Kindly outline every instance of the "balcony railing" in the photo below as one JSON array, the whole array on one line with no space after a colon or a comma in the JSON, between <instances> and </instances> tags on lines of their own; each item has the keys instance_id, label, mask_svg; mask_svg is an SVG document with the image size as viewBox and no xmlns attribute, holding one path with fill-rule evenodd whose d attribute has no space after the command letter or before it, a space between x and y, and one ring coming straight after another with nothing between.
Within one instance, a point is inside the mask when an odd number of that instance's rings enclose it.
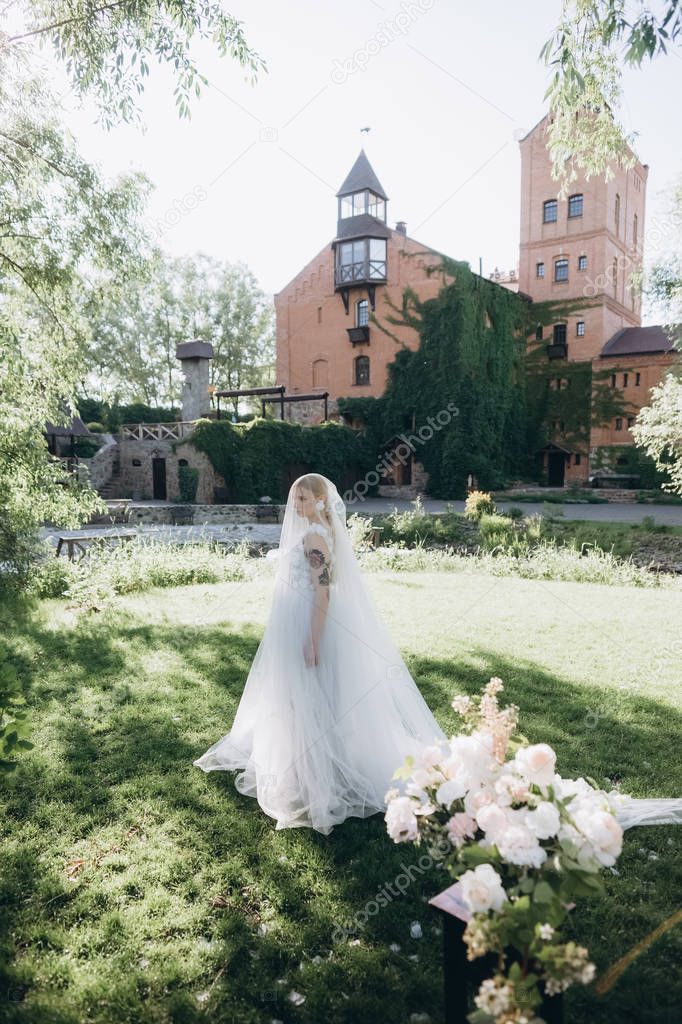
<instances>
[{"instance_id":1,"label":"balcony railing","mask_svg":"<svg viewBox=\"0 0 682 1024\"><path fill-rule=\"evenodd\" d=\"M120 438L127 440L148 440L152 441L173 440L180 440L192 433L197 427L196 421L176 421L178 422L122 424L120 428Z\"/></svg>"},{"instance_id":2,"label":"balcony railing","mask_svg":"<svg viewBox=\"0 0 682 1024\"><path fill-rule=\"evenodd\" d=\"M386 281L386 260L364 260L348 264L336 264L336 287L340 287L368 281Z\"/></svg>"},{"instance_id":3,"label":"balcony railing","mask_svg":"<svg viewBox=\"0 0 682 1024\"><path fill-rule=\"evenodd\" d=\"M350 342L354 345L360 343L369 343L370 337L370 330L369 325L363 325L350 328L346 328Z\"/></svg>"},{"instance_id":4,"label":"balcony railing","mask_svg":"<svg viewBox=\"0 0 682 1024\"><path fill-rule=\"evenodd\" d=\"M547 352L548 359L567 358L567 342L557 342L546 346Z\"/></svg>"}]
</instances>

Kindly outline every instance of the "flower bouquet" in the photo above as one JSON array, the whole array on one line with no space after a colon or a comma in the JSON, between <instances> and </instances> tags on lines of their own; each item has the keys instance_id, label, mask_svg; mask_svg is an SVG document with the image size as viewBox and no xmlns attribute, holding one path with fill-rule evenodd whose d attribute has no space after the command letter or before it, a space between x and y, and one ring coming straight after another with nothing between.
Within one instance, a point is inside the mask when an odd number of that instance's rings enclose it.
<instances>
[{"instance_id":1,"label":"flower bouquet","mask_svg":"<svg viewBox=\"0 0 682 1024\"><path fill-rule=\"evenodd\" d=\"M481 984L474 999L477 1009L467 1017L474 1024L542 1024L536 1013L545 996L557 995L576 982L588 984L596 973L585 948L563 938L561 930L577 898L603 893L603 868L614 865L621 851L623 831L615 816L617 794L603 792L590 778L565 779L555 772L556 754L547 743L531 744L517 730L518 706L499 707L497 695L504 687L500 678L492 677L479 697L456 696L451 705L461 718L461 732L448 741L424 747L417 757L409 757L393 776L403 784L387 792L386 826L394 841L424 844L435 859L442 862L456 882L453 889L468 918L463 935L469 961L488 954L496 955L496 969Z\"/></svg>"}]
</instances>

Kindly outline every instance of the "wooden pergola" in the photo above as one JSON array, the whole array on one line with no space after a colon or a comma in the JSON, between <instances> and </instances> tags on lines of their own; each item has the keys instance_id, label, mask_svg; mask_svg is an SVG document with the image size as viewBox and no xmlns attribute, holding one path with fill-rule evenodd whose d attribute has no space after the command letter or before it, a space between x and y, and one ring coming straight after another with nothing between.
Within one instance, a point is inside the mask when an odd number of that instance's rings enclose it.
<instances>
[{"instance_id":1,"label":"wooden pergola","mask_svg":"<svg viewBox=\"0 0 682 1024\"><path fill-rule=\"evenodd\" d=\"M262 387L214 391L214 395L217 401L216 418L220 420L220 398L260 397L263 417L265 414L265 403L278 403L280 407L280 419L284 421L284 403L291 403L316 400L324 401L324 421L328 420L328 406L329 392L325 391L321 393L285 395L286 387L282 385L270 387Z\"/></svg>"}]
</instances>

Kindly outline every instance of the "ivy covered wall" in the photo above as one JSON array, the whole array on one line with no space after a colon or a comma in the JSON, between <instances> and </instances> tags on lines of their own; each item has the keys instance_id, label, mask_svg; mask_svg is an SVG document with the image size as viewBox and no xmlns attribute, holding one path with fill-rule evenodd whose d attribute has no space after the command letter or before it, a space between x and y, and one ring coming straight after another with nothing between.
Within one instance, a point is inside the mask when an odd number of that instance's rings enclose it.
<instances>
[{"instance_id":1,"label":"ivy covered wall","mask_svg":"<svg viewBox=\"0 0 682 1024\"><path fill-rule=\"evenodd\" d=\"M189 440L199 450L206 454L214 468L226 481L230 502L253 503L266 495L279 502L286 499L291 481L304 472L319 472L335 481L340 488L349 487L374 464L374 457L366 437L346 426L331 422L310 428L284 421L257 418L248 422L234 424L225 420L200 420Z\"/></svg>"},{"instance_id":2,"label":"ivy covered wall","mask_svg":"<svg viewBox=\"0 0 682 1024\"><path fill-rule=\"evenodd\" d=\"M339 410L364 421L374 451L396 434L409 436L453 406L459 411L415 449L415 457L429 473L428 493L438 496L463 497L468 474L472 472L481 486L500 487L508 479L529 470L526 401L524 374L525 342L529 319L529 300L472 273L469 264L443 259L443 268L452 279L435 298L421 303L416 295L406 293L403 306L392 321L412 325L420 335L419 349L400 348L388 370L388 382L384 395L376 399L339 398Z\"/></svg>"}]
</instances>

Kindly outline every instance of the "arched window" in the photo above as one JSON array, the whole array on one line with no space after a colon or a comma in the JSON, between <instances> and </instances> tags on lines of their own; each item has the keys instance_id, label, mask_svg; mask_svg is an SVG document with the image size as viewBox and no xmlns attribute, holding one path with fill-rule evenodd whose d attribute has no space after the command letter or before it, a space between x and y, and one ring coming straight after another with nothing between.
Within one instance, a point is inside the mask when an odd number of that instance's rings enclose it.
<instances>
[{"instance_id":1,"label":"arched window","mask_svg":"<svg viewBox=\"0 0 682 1024\"><path fill-rule=\"evenodd\" d=\"M370 383L370 373L369 356L359 356L354 360L355 374L355 385L365 385Z\"/></svg>"},{"instance_id":2,"label":"arched window","mask_svg":"<svg viewBox=\"0 0 682 1024\"><path fill-rule=\"evenodd\" d=\"M313 374L313 388L326 388L328 385L328 363L326 359L321 358L314 360L312 368Z\"/></svg>"}]
</instances>

